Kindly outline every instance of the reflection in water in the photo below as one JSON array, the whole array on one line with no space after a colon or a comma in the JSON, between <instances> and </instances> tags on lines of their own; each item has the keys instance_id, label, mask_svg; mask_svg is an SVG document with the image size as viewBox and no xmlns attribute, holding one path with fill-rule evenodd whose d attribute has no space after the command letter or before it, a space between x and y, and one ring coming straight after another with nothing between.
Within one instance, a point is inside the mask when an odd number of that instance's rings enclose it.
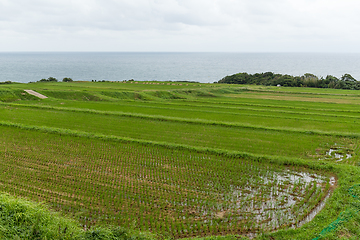
<instances>
[{"instance_id":1,"label":"reflection in water","mask_svg":"<svg viewBox=\"0 0 360 240\"><path fill-rule=\"evenodd\" d=\"M327 158L333 158L337 159L336 162L340 162L344 160L344 159L348 159L352 158L352 154L348 153L343 153L344 151L344 149L340 148L330 148L326 153ZM345 151L347 151L346 148Z\"/></svg>"}]
</instances>

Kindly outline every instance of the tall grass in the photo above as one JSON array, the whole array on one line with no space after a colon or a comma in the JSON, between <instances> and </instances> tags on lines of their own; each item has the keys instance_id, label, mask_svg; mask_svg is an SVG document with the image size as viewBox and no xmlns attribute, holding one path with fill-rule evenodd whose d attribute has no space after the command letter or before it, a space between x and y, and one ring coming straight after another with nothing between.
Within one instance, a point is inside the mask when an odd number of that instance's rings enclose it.
<instances>
[{"instance_id":1,"label":"tall grass","mask_svg":"<svg viewBox=\"0 0 360 240\"><path fill-rule=\"evenodd\" d=\"M49 209L47 205L32 202L16 196L16 198L5 193L0 193L0 239L27 240L39 239L60 240L125 240L129 239L150 240L158 239L155 235L140 232L119 227L100 227L85 231L78 222L70 218L65 217L60 214Z\"/></svg>"}]
</instances>

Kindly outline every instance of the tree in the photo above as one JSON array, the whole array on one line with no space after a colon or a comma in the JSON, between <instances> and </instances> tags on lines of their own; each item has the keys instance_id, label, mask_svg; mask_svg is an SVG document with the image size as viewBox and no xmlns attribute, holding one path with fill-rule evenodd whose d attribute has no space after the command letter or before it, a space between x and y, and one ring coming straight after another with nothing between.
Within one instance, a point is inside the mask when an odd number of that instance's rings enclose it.
<instances>
[{"instance_id":1,"label":"tree","mask_svg":"<svg viewBox=\"0 0 360 240\"><path fill-rule=\"evenodd\" d=\"M62 81L65 82L73 82L73 79L71 78L65 77L65 79L64 77Z\"/></svg>"},{"instance_id":2,"label":"tree","mask_svg":"<svg viewBox=\"0 0 360 240\"><path fill-rule=\"evenodd\" d=\"M57 79L53 77L50 77L46 80L49 82L57 82L58 80Z\"/></svg>"},{"instance_id":3,"label":"tree","mask_svg":"<svg viewBox=\"0 0 360 240\"><path fill-rule=\"evenodd\" d=\"M303 77L304 79L309 80L309 79L312 80L316 81L320 79L315 75L310 73L305 73Z\"/></svg>"},{"instance_id":4,"label":"tree","mask_svg":"<svg viewBox=\"0 0 360 240\"><path fill-rule=\"evenodd\" d=\"M49 77L48 79L44 79L44 78L38 81L41 82L57 82L58 80L57 79L53 77Z\"/></svg>"},{"instance_id":5,"label":"tree","mask_svg":"<svg viewBox=\"0 0 360 240\"><path fill-rule=\"evenodd\" d=\"M356 79L354 78L349 74L344 74L341 78L342 81L352 82L356 82Z\"/></svg>"}]
</instances>

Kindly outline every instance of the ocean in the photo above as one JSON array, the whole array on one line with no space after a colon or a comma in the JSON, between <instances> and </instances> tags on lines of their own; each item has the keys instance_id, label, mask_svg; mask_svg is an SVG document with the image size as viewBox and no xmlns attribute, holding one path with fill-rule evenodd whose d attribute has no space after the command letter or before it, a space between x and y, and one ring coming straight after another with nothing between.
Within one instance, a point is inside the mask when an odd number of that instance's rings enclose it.
<instances>
[{"instance_id":1,"label":"ocean","mask_svg":"<svg viewBox=\"0 0 360 240\"><path fill-rule=\"evenodd\" d=\"M2 52L0 56L0 82L8 81L25 83L38 81L43 78L54 77L60 80L67 76L74 80L83 81L99 80L118 81L133 79L140 81L144 80L173 81L195 81L203 83L212 83L219 80L228 75L241 72L253 73L270 72L300 76L306 73L312 73L319 77L330 75L340 78L345 73L351 74L355 79L360 80L360 53L169 53L101 52L50 52L8 53Z\"/></svg>"}]
</instances>

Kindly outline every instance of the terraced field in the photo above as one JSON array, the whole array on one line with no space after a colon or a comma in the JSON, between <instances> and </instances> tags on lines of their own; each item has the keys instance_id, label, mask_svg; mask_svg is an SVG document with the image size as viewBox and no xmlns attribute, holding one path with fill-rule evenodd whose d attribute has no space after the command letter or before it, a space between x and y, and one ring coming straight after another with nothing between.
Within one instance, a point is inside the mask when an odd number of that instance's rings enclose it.
<instances>
[{"instance_id":1,"label":"terraced field","mask_svg":"<svg viewBox=\"0 0 360 240\"><path fill-rule=\"evenodd\" d=\"M44 201L53 208L74 217L87 229L102 223L125 226L176 238L234 234L270 239L313 239L317 237L337 239L345 234L348 238L360 236L358 231L357 185L360 181L359 167L360 112L359 103L360 95L357 91L283 88L213 84L141 82L75 82L71 83L43 83L0 85L0 190L36 201ZM39 99L26 93L22 89L33 89L49 98ZM341 226L328 229L334 221L341 221ZM347 216L343 222L341 216Z\"/></svg>"}]
</instances>

